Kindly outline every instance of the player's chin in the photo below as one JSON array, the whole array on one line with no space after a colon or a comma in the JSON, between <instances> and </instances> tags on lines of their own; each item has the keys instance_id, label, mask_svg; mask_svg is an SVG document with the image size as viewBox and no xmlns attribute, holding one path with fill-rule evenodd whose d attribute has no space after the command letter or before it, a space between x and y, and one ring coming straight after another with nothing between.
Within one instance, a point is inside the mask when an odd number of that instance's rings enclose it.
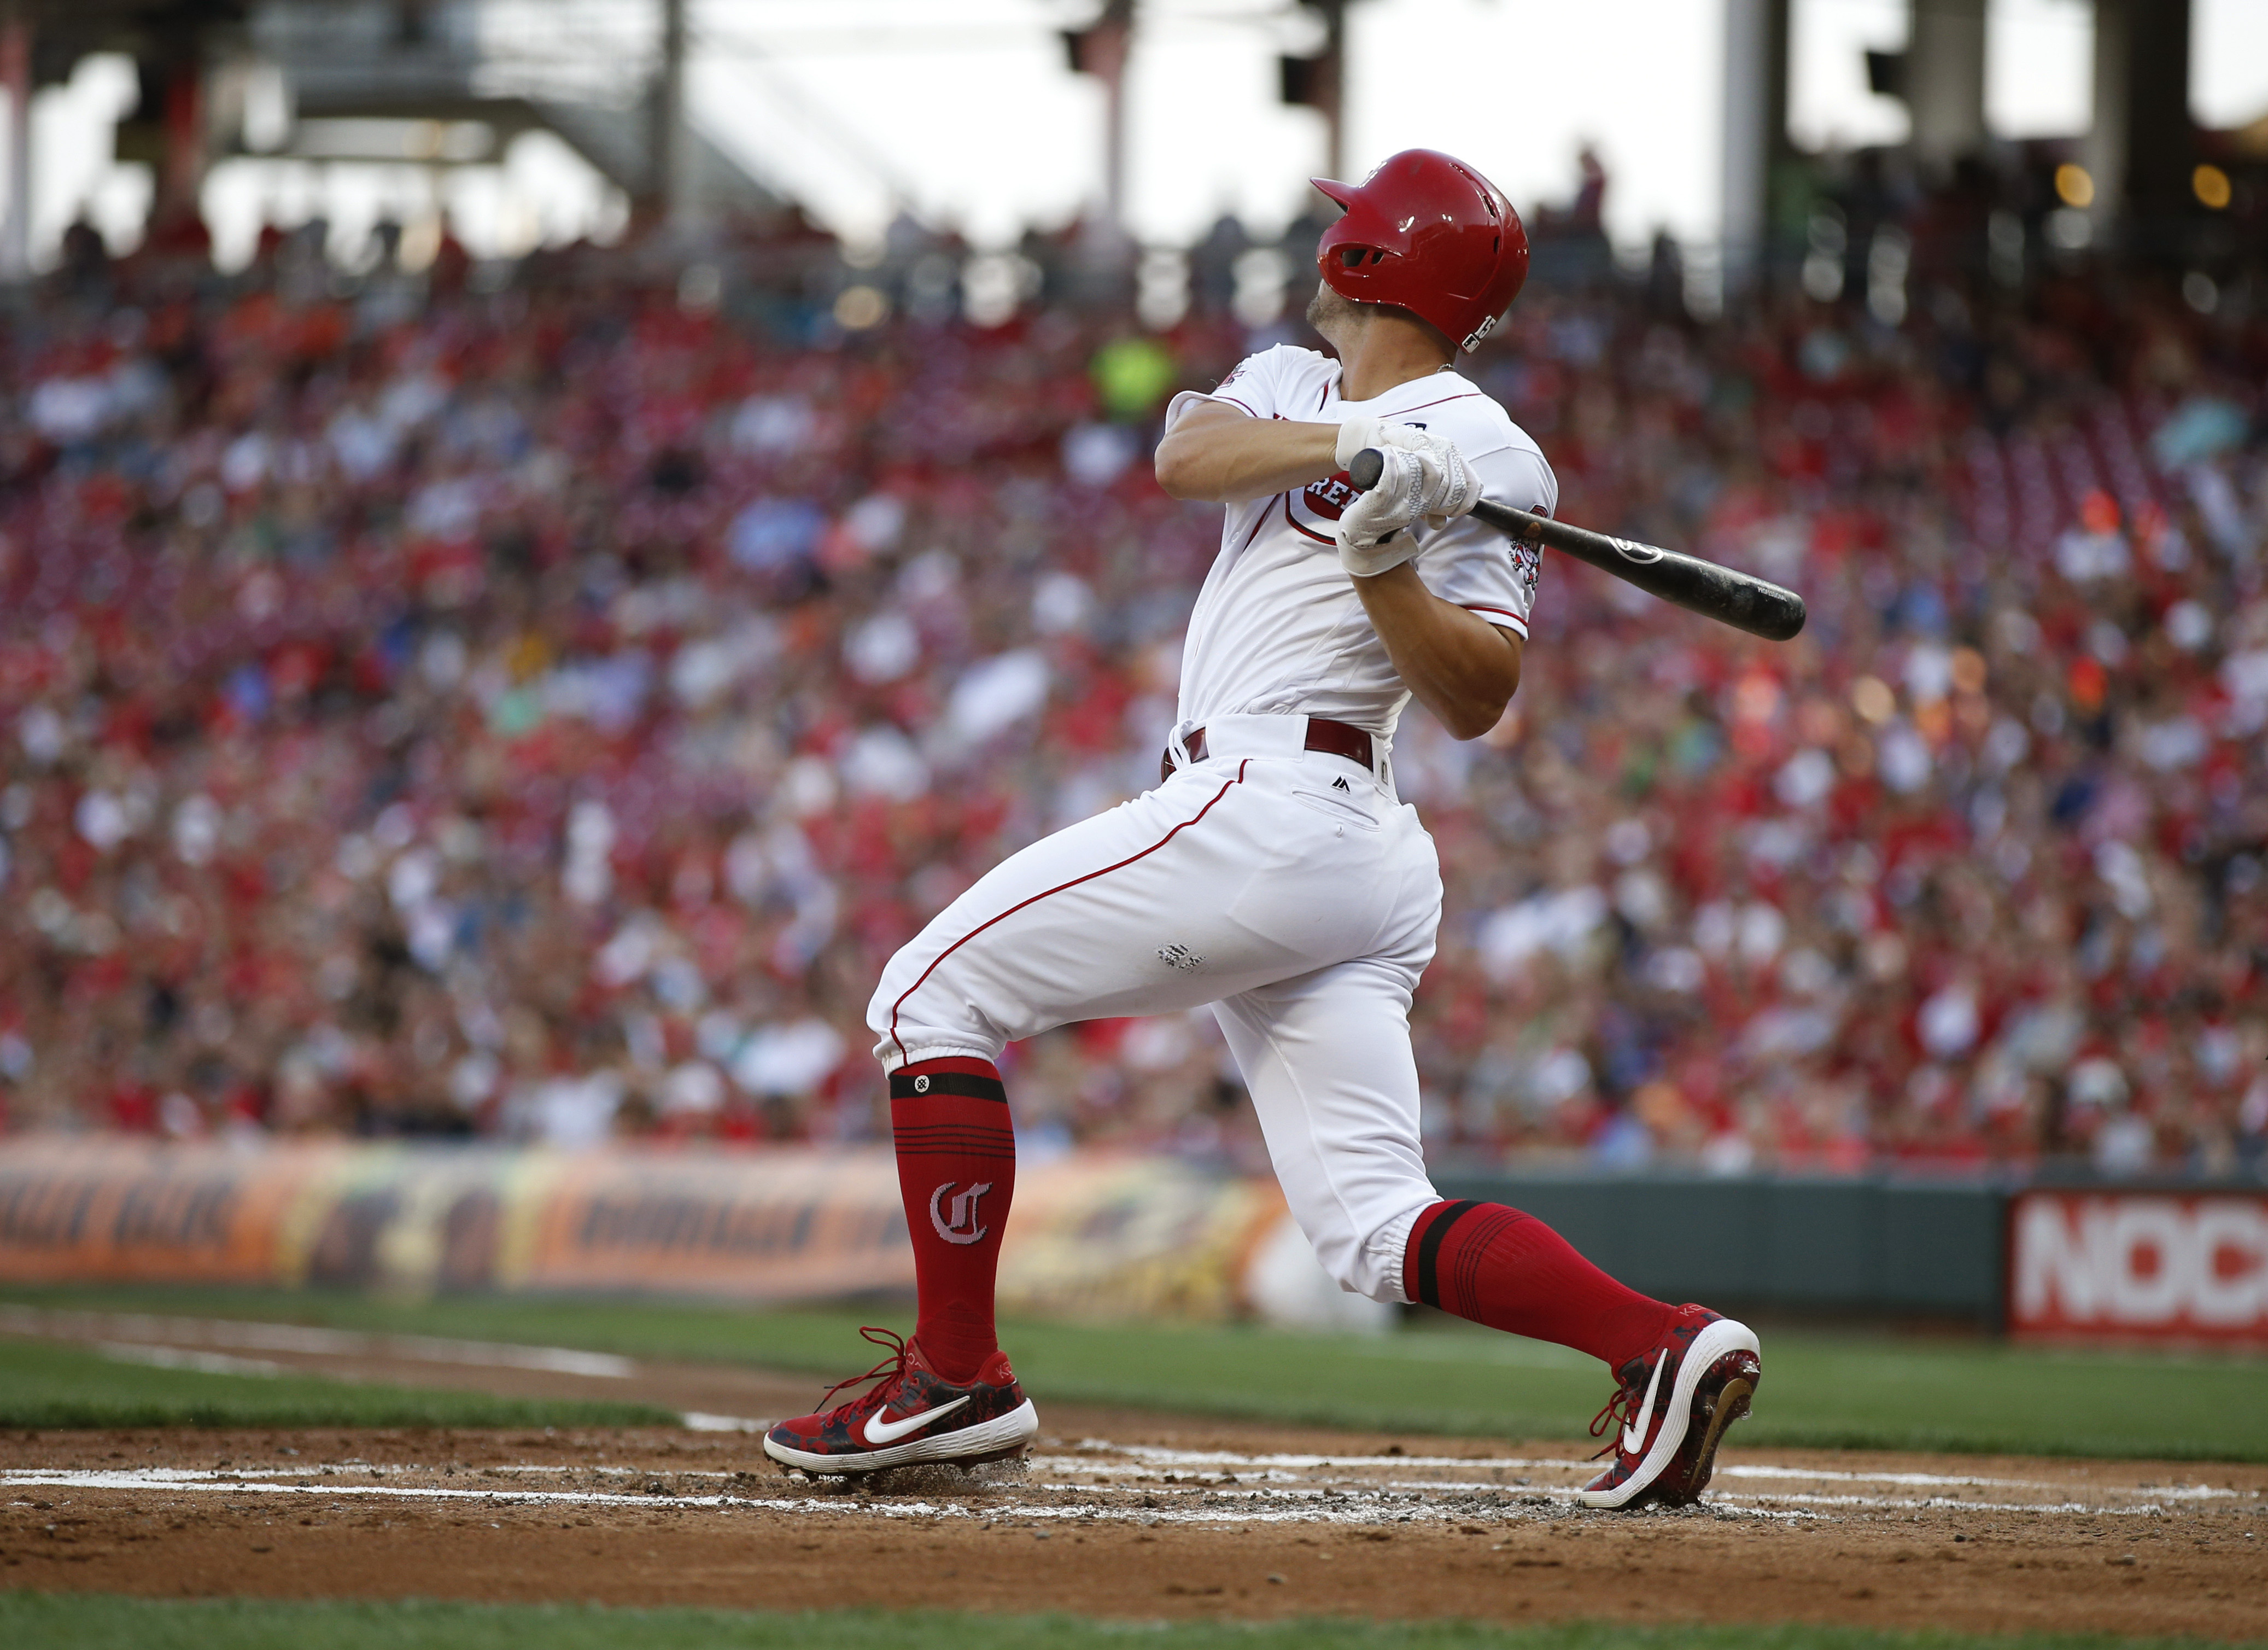
<instances>
[{"instance_id":1,"label":"player's chin","mask_svg":"<svg viewBox=\"0 0 2268 1650\"><path fill-rule=\"evenodd\" d=\"M1355 305L1319 279L1316 290L1306 309L1305 317L1309 325L1320 332L1324 331L1334 320L1353 315L1356 312Z\"/></svg>"}]
</instances>

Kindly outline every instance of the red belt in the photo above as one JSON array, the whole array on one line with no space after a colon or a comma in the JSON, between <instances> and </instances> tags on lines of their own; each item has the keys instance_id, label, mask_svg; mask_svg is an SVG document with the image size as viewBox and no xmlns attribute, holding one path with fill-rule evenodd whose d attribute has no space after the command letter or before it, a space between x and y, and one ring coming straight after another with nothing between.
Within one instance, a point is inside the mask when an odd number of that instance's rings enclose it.
<instances>
[{"instance_id":1,"label":"red belt","mask_svg":"<svg viewBox=\"0 0 2268 1650\"><path fill-rule=\"evenodd\" d=\"M1304 749L1342 756L1375 772L1373 741L1368 732L1337 720L1313 717L1307 718ZM1191 731L1182 741L1191 764L1206 759L1205 730L1201 726ZM1171 749L1161 757L1160 783L1170 777L1174 770Z\"/></svg>"}]
</instances>

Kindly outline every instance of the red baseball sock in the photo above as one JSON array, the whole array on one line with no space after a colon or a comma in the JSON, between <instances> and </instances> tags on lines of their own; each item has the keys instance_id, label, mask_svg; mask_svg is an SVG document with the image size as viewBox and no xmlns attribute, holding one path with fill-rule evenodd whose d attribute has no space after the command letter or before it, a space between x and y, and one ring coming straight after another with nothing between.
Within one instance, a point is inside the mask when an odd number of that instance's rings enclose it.
<instances>
[{"instance_id":1,"label":"red baseball sock","mask_svg":"<svg viewBox=\"0 0 2268 1650\"><path fill-rule=\"evenodd\" d=\"M1012 1196L1015 1168L1014 1138L1003 1083L990 1062L970 1058L939 1058L904 1065L890 1075L891 1110L902 1196L915 1257L918 1307L915 1337L931 1367L948 1382L970 1382L996 1348L994 1292L999 1248Z\"/></svg>"},{"instance_id":2,"label":"red baseball sock","mask_svg":"<svg viewBox=\"0 0 2268 1650\"><path fill-rule=\"evenodd\" d=\"M1409 1234L1403 1272L1404 1289L1415 1300L1494 1329L1574 1347L1603 1359L1613 1370L1656 1345L1675 1308L1631 1290L1597 1269L1543 1221L1506 1205L1468 1200L1437 1203L1421 1212Z\"/></svg>"}]
</instances>

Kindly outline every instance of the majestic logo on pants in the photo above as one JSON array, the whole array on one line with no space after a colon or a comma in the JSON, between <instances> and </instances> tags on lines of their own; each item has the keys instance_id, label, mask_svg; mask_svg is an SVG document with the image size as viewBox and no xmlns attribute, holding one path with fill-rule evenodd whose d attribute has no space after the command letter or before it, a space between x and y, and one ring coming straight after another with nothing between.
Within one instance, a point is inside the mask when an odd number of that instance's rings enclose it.
<instances>
[{"instance_id":1,"label":"majestic logo on pants","mask_svg":"<svg viewBox=\"0 0 2268 1650\"><path fill-rule=\"evenodd\" d=\"M977 1201L993 1188L990 1182L973 1182L968 1190L951 1197L949 1219L945 1207L947 1193L952 1192L956 1182L948 1181L936 1188L929 1201L929 1212L936 1233L945 1241L958 1245L976 1244L987 1235L988 1227L976 1223Z\"/></svg>"}]
</instances>

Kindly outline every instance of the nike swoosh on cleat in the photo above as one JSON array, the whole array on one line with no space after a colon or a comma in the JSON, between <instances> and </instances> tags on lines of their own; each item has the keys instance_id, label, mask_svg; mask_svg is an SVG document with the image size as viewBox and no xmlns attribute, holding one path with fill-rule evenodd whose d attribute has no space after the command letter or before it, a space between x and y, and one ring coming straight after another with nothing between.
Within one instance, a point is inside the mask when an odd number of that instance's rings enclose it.
<instances>
[{"instance_id":1,"label":"nike swoosh on cleat","mask_svg":"<svg viewBox=\"0 0 2268 1650\"><path fill-rule=\"evenodd\" d=\"M1627 1424L1623 1435L1622 1447L1626 1453L1637 1453L1642 1448L1649 1429L1651 1414L1662 1369L1667 1361L1667 1348L1657 1360L1640 1409L1632 1421Z\"/></svg>"},{"instance_id":2,"label":"nike swoosh on cleat","mask_svg":"<svg viewBox=\"0 0 2268 1650\"><path fill-rule=\"evenodd\" d=\"M863 1429L864 1440L870 1445L879 1447L891 1444L969 1402L971 1397L965 1396L894 1422L885 1422L880 1411L869 1417Z\"/></svg>"}]
</instances>

